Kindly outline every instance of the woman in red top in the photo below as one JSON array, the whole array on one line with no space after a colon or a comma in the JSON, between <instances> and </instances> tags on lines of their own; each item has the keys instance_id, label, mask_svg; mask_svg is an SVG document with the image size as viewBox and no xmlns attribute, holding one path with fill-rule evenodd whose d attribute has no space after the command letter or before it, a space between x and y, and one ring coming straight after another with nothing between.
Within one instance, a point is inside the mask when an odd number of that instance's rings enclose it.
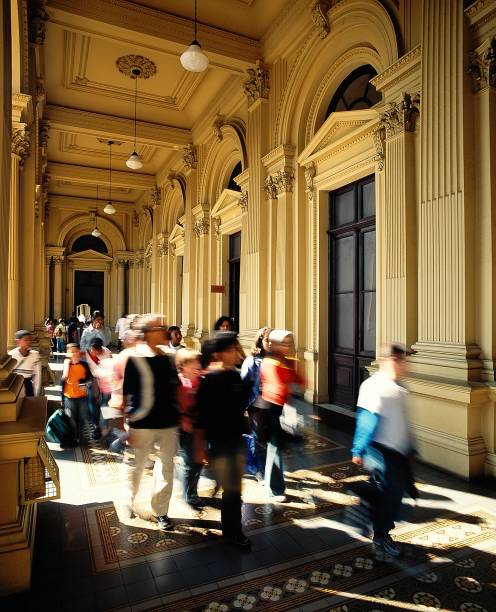
<instances>
[{"instance_id":1,"label":"woman in red top","mask_svg":"<svg viewBox=\"0 0 496 612\"><path fill-rule=\"evenodd\" d=\"M286 502L282 452L284 437L280 422L280 418L284 405L288 398L292 385L299 385L304 382L295 370L295 360L287 358L295 352L293 334L287 330L273 330L269 336L269 354L263 359L261 367L261 395L262 401L260 405L266 411L266 426L267 448L265 471L265 483L272 501L281 503Z\"/></svg>"}]
</instances>

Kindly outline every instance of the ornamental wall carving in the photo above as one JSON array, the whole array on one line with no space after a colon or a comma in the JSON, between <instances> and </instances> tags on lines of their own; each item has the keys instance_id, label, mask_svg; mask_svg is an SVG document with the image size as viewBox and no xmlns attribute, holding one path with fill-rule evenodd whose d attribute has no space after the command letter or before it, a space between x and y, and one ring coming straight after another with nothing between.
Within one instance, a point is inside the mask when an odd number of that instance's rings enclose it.
<instances>
[{"instance_id":1,"label":"ornamental wall carving","mask_svg":"<svg viewBox=\"0 0 496 612\"><path fill-rule=\"evenodd\" d=\"M157 237L157 252L160 257L164 256L169 254L169 233L160 233Z\"/></svg>"},{"instance_id":2,"label":"ornamental wall carving","mask_svg":"<svg viewBox=\"0 0 496 612\"><path fill-rule=\"evenodd\" d=\"M243 191L238 201L239 205L241 209L242 213L247 212L248 208L248 193L247 191Z\"/></svg>"},{"instance_id":3,"label":"ornamental wall carving","mask_svg":"<svg viewBox=\"0 0 496 612\"><path fill-rule=\"evenodd\" d=\"M381 126L385 129L387 138L399 133L404 131L413 132L415 129L416 123L420 110L419 111L420 98L419 94L404 93L401 101L397 102L390 102L387 109L380 116Z\"/></svg>"},{"instance_id":4,"label":"ornamental wall carving","mask_svg":"<svg viewBox=\"0 0 496 612\"><path fill-rule=\"evenodd\" d=\"M161 199L161 188L159 187L154 187L150 192L150 205L153 207L160 205Z\"/></svg>"},{"instance_id":5,"label":"ornamental wall carving","mask_svg":"<svg viewBox=\"0 0 496 612\"><path fill-rule=\"evenodd\" d=\"M376 151L376 157L377 165L379 170L383 170L385 161L385 133L386 131L384 127L380 126L374 130L372 134L373 139Z\"/></svg>"},{"instance_id":6,"label":"ornamental wall carving","mask_svg":"<svg viewBox=\"0 0 496 612\"><path fill-rule=\"evenodd\" d=\"M281 169L274 174L267 177L265 181L264 187L267 199L275 199L280 194L293 192L295 177L293 169Z\"/></svg>"},{"instance_id":7,"label":"ornamental wall carving","mask_svg":"<svg viewBox=\"0 0 496 612\"><path fill-rule=\"evenodd\" d=\"M23 166L30 153L30 146L29 131L24 129L18 129L13 131L12 136L12 153L19 156L20 160L19 165Z\"/></svg>"},{"instance_id":8,"label":"ornamental wall carving","mask_svg":"<svg viewBox=\"0 0 496 612\"><path fill-rule=\"evenodd\" d=\"M197 152L196 148L191 144L184 148L183 153L183 160L185 165L188 170L197 169Z\"/></svg>"},{"instance_id":9,"label":"ornamental wall carving","mask_svg":"<svg viewBox=\"0 0 496 612\"><path fill-rule=\"evenodd\" d=\"M478 51L471 53L469 57L470 61L467 71L472 76L474 92L479 91L487 87L496 87L496 38L493 38L490 42L488 47Z\"/></svg>"},{"instance_id":10,"label":"ornamental wall carving","mask_svg":"<svg viewBox=\"0 0 496 612\"><path fill-rule=\"evenodd\" d=\"M224 124L225 120L224 116L220 115L217 115L212 125L212 132L214 136L214 138L219 142L223 141L222 127Z\"/></svg>"},{"instance_id":11,"label":"ornamental wall carving","mask_svg":"<svg viewBox=\"0 0 496 612\"><path fill-rule=\"evenodd\" d=\"M198 237L204 235L208 235L209 231L209 227L210 225L208 216L204 215L195 221L193 228L193 230Z\"/></svg>"},{"instance_id":12,"label":"ornamental wall carving","mask_svg":"<svg viewBox=\"0 0 496 612\"><path fill-rule=\"evenodd\" d=\"M306 191L309 201L313 200L314 179L316 175L316 168L314 163L313 163L306 167L305 168L304 173L305 177Z\"/></svg>"},{"instance_id":13,"label":"ornamental wall carving","mask_svg":"<svg viewBox=\"0 0 496 612\"><path fill-rule=\"evenodd\" d=\"M157 73L157 68L155 63L150 59L140 55L129 54L131 55L120 56L116 61L116 66L119 71L126 76L132 79L140 78L147 79L153 76ZM137 75L133 74L132 70L137 68L141 72Z\"/></svg>"},{"instance_id":14,"label":"ornamental wall carving","mask_svg":"<svg viewBox=\"0 0 496 612\"><path fill-rule=\"evenodd\" d=\"M46 37L46 23L49 19L49 15L45 9L47 2L46 0L36 0L30 4L29 13L29 42L36 44L43 45Z\"/></svg>"},{"instance_id":15,"label":"ornamental wall carving","mask_svg":"<svg viewBox=\"0 0 496 612\"><path fill-rule=\"evenodd\" d=\"M320 0L315 3L312 9L312 20L315 28L318 32L321 39L326 38L330 31L330 26L327 14L333 4L332 0Z\"/></svg>"},{"instance_id":16,"label":"ornamental wall carving","mask_svg":"<svg viewBox=\"0 0 496 612\"><path fill-rule=\"evenodd\" d=\"M212 218L212 225L214 233L215 238L220 241L221 235L220 229L221 223L221 218L217 216Z\"/></svg>"},{"instance_id":17,"label":"ornamental wall carving","mask_svg":"<svg viewBox=\"0 0 496 612\"><path fill-rule=\"evenodd\" d=\"M244 92L247 97L249 105L251 105L259 99L268 99L269 95L269 71L264 66L260 60L257 60L255 68L247 68L248 78L243 84Z\"/></svg>"},{"instance_id":18,"label":"ornamental wall carving","mask_svg":"<svg viewBox=\"0 0 496 612\"><path fill-rule=\"evenodd\" d=\"M39 143L40 147L45 148L46 148L48 144L50 124L47 120L41 120L39 126Z\"/></svg>"}]
</instances>

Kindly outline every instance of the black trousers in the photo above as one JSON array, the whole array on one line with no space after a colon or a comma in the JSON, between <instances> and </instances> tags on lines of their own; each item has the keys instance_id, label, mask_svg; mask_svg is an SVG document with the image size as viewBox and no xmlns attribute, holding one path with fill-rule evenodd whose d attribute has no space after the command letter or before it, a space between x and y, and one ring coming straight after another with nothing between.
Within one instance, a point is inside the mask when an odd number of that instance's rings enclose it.
<instances>
[{"instance_id":1,"label":"black trousers","mask_svg":"<svg viewBox=\"0 0 496 612\"><path fill-rule=\"evenodd\" d=\"M223 492L221 504L221 517L222 531L224 536L232 537L238 535L242 532L242 524L241 509L242 505L241 492L241 487L245 456L244 447L242 437L238 440L232 441L228 443L211 445L210 459L217 482L222 488Z\"/></svg>"}]
</instances>

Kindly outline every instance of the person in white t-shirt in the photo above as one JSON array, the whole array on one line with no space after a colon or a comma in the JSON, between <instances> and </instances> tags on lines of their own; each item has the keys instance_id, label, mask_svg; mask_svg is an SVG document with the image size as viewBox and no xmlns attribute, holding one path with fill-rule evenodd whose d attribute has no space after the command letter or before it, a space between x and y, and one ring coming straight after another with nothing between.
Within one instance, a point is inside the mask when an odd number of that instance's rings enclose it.
<instances>
[{"instance_id":1,"label":"person in white t-shirt","mask_svg":"<svg viewBox=\"0 0 496 612\"><path fill-rule=\"evenodd\" d=\"M41 390L42 372L40 357L38 351L31 349L32 339L32 335L30 331L26 330L18 330L15 335L17 347L8 352L17 362L13 373L22 375L24 379L25 396L29 397L38 396Z\"/></svg>"},{"instance_id":2,"label":"person in white t-shirt","mask_svg":"<svg viewBox=\"0 0 496 612\"><path fill-rule=\"evenodd\" d=\"M406 356L412 352L397 343L382 346L379 358L380 370L363 382L360 388L357 404L357 423L352 448L353 462L358 465L364 465L371 473L370 481L373 493L368 501L370 505L374 533L373 540L376 551L395 557L401 554L400 548L392 539L389 533L394 528L405 491L409 486L411 478L410 457L414 451L407 411L408 392L399 382L406 374L407 368Z\"/></svg>"},{"instance_id":3,"label":"person in white t-shirt","mask_svg":"<svg viewBox=\"0 0 496 612\"><path fill-rule=\"evenodd\" d=\"M123 347L123 340L125 332L130 328L130 322L127 317L127 316L124 312L121 317L117 320L115 328L115 332L118 337L118 350L121 351Z\"/></svg>"}]
</instances>

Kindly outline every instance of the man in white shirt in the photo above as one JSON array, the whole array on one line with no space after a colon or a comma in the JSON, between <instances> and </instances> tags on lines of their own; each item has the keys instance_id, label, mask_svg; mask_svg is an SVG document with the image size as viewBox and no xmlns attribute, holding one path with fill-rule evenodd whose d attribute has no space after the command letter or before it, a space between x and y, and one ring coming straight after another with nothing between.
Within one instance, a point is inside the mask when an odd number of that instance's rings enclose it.
<instances>
[{"instance_id":1,"label":"man in white shirt","mask_svg":"<svg viewBox=\"0 0 496 612\"><path fill-rule=\"evenodd\" d=\"M129 329L129 321L126 314L124 312L121 317L117 320L115 328L115 332L118 337L118 350L121 351L123 346L123 340L125 332Z\"/></svg>"},{"instance_id":2,"label":"man in white shirt","mask_svg":"<svg viewBox=\"0 0 496 612\"><path fill-rule=\"evenodd\" d=\"M168 328L168 331L170 340L168 346L169 349L176 352L181 349L186 347L182 342L183 337L182 336L182 332L178 326L173 325Z\"/></svg>"},{"instance_id":3,"label":"man in white shirt","mask_svg":"<svg viewBox=\"0 0 496 612\"><path fill-rule=\"evenodd\" d=\"M41 363L38 351L31 350L32 338L31 332L27 330L18 330L15 335L17 347L8 352L17 362L14 372L23 376L24 380L25 395L28 397L38 396L41 388L41 374L42 376Z\"/></svg>"},{"instance_id":4,"label":"man in white shirt","mask_svg":"<svg viewBox=\"0 0 496 612\"><path fill-rule=\"evenodd\" d=\"M357 424L352 448L353 462L358 465L364 465L371 473L370 481L373 493L368 501L370 505L374 532L374 546L376 550L393 557L399 556L402 552L389 534L399 513L404 492L410 485L411 476L410 465L410 457L414 451L407 411L407 403L408 391L398 382L406 375L407 367L406 356L411 352L399 344L389 344L382 347L379 358L380 370L363 382L360 388L357 404Z\"/></svg>"}]
</instances>

